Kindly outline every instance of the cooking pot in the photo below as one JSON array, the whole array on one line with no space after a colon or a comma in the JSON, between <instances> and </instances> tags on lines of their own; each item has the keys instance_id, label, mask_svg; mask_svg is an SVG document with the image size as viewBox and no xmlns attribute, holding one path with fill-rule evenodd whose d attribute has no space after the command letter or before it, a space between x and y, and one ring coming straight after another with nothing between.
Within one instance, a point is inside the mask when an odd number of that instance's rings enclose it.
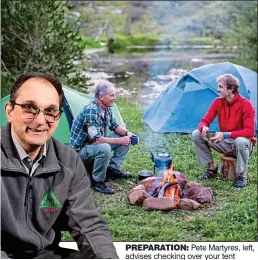
<instances>
[{"instance_id":1,"label":"cooking pot","mask_svg":"<svg viewBox=\"0 0 258 260\"><path fill-rule=\"evenodd\" d=\"M172 158L171 158L169 153L167 152L152 152L151 154L151 158L153 162L154 166L154 173L156 172L156 168L158 172L162 172L167 169L169 169L172 163Z\"/></svg>"},{"instance_id":2,"label":"cooking pot","mask_svg":"<svg viewBox=\"0 0 258 260\"><path fill-rule=\"evenodd\" d=\"M146 178L154 176L153 175L153 171L147 170L142 170L138 172L139 180L142 180Z\"/></svg>"}]
</instances>

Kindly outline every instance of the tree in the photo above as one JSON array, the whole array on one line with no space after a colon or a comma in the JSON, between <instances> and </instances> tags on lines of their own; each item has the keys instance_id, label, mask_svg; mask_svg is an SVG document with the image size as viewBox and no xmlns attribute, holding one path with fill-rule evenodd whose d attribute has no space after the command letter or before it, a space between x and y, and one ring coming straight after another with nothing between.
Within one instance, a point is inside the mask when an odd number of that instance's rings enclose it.
<instances>
[{"instance_id":1,"label":"tree","mask_svg":"<svg viewBox=\"0 0 258 260\"><path fill-rule=\"evenodd\" d=\"M79 28L66 21L65 14L66 3L62 1L42 0L44 1L14 1L2 0L1 7L1 12L2 18L1 23L1 44L2 54L1 58L2 72L1 76L4 81L5 85L2 89L2 96L9 93L10 86L15 79L15 77L21 73L28 72L38 72L51 74L59 78L63 84L67 84L77 89L85 88L88 78L83 75L75 66L73 60L82 60L84 47L79 34Z\"/></svg>"},{"instance_id":2,"label":"tree","mask_svg":"<svg viewBox=\"0 0 258 260\"><path fill-rule=\"evenodd\" d=\"M230 15L231 25L226 36L227 40L233 45L235 45L238 47L234 50L239 54L240 61L243 65L251 68L257 71L257 62L258 58L257 49L257 1L235 1L230 3L225 3L225 7L228 11L229 15Z\"/></svg>"}]
</instances>

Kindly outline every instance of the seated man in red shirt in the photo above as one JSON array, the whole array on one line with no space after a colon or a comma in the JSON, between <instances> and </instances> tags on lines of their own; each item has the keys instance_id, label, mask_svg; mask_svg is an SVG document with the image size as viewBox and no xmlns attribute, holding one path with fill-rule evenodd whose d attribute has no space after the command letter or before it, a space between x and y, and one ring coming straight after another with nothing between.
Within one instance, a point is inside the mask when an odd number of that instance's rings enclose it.
<instances>
[{"instance_id":1,"label":"seated man in red shirt","mask_svg":"<svg viewBox=\"0 0 258 260\"><path fill-rule=\"evenodd\" d=\"M245 171L254 146L257 140L254 138L255 126L255 111L251 102L247 99L238 94L239 84L239 80L231 74L224 74L217 78L218 85L217 89L219 96L211 105L204 117L200 122L198 126L198 130L193 131L192 138L199 161L199 163L208 167L206 171L199 176L200 179L207 179L216 176L217 172L217 167L213 160L210 148L226 155L233 156L237 158L236 172L238 177L236 178L235 185L236 188L244 188L247 184L247 177ZM207 132L211 123L217 115L221 132L216 132L215 136L207 140Z\"/></svg>"}]
</instances>

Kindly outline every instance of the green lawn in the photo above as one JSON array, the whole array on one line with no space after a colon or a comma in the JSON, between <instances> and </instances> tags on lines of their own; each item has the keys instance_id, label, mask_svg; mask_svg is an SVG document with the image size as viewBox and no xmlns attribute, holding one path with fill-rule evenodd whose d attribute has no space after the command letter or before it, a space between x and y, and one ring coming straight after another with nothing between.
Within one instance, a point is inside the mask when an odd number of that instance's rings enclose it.
<instances>
[{"instance_id":1,"label":"green lawn","mask_svg":"<svg viewBox=\"0 0 258 260\"><path fill-rule=\"evenodd\" d=\"M141 137L140 145L132 146L124 164L123 170L132 172L135 177L135 180L121 180L108 183L116 190L116 194L110 196L93 192L94 197L98 202L100 206L103 218L107 221L112 232L114 241L224 241L255 241L257 237L257 151L256 148L249 162L248 172L249 172L248 186L243 189L237 189L233 187L231 181L222 180L220 177L214 180L198 181L197 177L205 168L198 165L190 135L174 134L163 135L151 133L144 125L141 119L144 112L132 105L126 104L123 100L119 100L118 103L122 115L127 124L128 129ZM194 211L173 210L169 212L155 211L147 211L140 207L134 206L129 203L127 197L127 191L137 184L137 172L142 169L153 169L149 151L156 145L162 145L164 141L170 152L176 168L184 172L189 182L191 180L200 182L212 188L214 195L212 204L204 205L199 209ZM72 237L67 233L63 233L63 240L70 241ZM214 153L214 157L217 162L219 161L218 154Z\"/></svg>"}]
</instances>

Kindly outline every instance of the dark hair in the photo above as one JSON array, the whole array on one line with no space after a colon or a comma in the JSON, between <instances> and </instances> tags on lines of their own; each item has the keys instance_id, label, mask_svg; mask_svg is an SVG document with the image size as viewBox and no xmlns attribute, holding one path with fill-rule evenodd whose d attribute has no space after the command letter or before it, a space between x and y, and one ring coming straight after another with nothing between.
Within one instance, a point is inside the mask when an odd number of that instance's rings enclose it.
<instances>
[{"instance_id":1,"label":"dark hair","mask_svg":"<svg viewBox=\"0 0 258 260\"><path fill-rule=\"evenodd\" d=\"M60 108L62 107L64 100L64 93L63 91L61 82L53 76L45 74L37 73L24 73L19 75L14 83L13 88L12 86L10 97L10 101L15 101L17 97L17 93L20 87L28 80L32 78L37 78L45 80L52 84L55 88L58 93L60 100Z\"/></svg>"},{"instance_id":2,"label":"dark hair","mask_svg":"<svg viewBox=\"0 0 258 260\"><path fill-rule=\"evenodd\" d=\"M239 81L236 77L231 74L223 74L225 75L221 75L217 78L217 82L222 81L226 83L227 85L227 89L231 89L233 94L237 94L238 92L239 86L239 84L240 86Z\"/></svg>"}]
</instances>

